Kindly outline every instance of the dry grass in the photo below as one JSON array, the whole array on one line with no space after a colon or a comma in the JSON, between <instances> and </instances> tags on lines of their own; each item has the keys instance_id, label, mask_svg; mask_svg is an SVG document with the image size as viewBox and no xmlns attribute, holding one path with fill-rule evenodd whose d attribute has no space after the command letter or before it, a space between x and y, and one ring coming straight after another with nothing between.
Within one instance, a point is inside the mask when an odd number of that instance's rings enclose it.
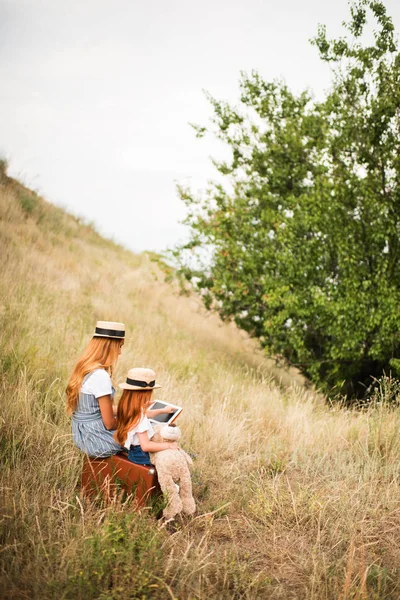
<instances>
[{"instance_id":1,"label":"dry grass","mask_svg":"<svg viewBox=\"0 0 400 600\"><path fill-rule=\"evenodd\" d=\"M278 370L257 351L253 343L234 328L204 314L197 300L178 296L147 256L136 256L97 235L92 228L56 209L14 182L5 181L0 189L1 438L2 485L0 589L4 598L96 598L257 599L396 599L400 597L399 413L381 405L362 412L327 407L321 399L303 387L297 374ZM197 455L193 477L198 514L172 535L158 526L149 512L134 513L131 502L116 502L111 506L89 505L78 493L81 457L71 442L69 421L64 411L63 391L71 365L88 339L96 319L122 320L128 325L128 338L115 377L116 381L133 365L153 366L163 386L160 396L184 404L181 420L186 449Z\"/></svg>"}]
</instances>

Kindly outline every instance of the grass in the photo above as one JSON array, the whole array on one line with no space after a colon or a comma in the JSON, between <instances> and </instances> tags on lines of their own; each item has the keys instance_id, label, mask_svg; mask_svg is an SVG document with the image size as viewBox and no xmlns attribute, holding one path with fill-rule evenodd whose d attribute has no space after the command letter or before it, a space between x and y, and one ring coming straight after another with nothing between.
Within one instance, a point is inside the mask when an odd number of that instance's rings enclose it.
<instances>
[{"instance_id":1,"label":"grass","mask_svg":"<svg viewBox=\"0 0 400 600\"><path fill-rule=\"evenodd\" d=\"M180 296L172 283L167 285L157 265L146 255L136 256L111 241L102 239L94 229L51 205L16 182L3 176L0 186L0 394L1 520L0 587L3 598L80 599L148 598L189 600L226 599L394 600L400 597L400 444L398 411L384 400L397 391L396 382L384 381L372 407L358 411L328 406L320 396L305 388L296 373L277 369L244 334L204 312L198 300ZM198 507L196 517L184 521L174 534L164 530L147 510L133 511L132 501L117 499L109 506L87 502L78 492L82 458L72 443L63 392L72 364L89 338L97 318L126 322L128 337L114 378L117 383L131 366L151 366L164 386L157 397L184 405L181 421L185 448L196 454L193 476L194 493Z\"/></svg>"}]
</instances>

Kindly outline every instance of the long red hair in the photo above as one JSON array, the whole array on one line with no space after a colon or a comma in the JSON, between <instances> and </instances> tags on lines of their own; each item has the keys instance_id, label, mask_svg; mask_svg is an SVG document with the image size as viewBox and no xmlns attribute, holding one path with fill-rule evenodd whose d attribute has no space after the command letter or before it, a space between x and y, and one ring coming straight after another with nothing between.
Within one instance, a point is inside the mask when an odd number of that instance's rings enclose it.
<instances>
[{"instance_id":1,"label":"long red hair","mask_svg":"<svg viewBox=\"0 0 400 600\"><path fill-rule=\"evenodd\" d=\"M78 403L79 393L84 377L93 370L100 368L105 369L111 376L117 362L120 352L121 344L121 340L117 339L98 337L93 337L79 358L70 377L66 390L67 400L67 410L68 414L72 414L76 409Z\"/></svg>"},{"instance_id":2,"label":"long red hair","mask_svg":"<svg viewBox=\"0 0 400 600\"><path fill-rule=\"evenodd\" d=\"M115 440L122 445L125 443L128 435L128 431L138 424L141 419L144 415L149 404L154 390L124 390L118 404L117 413L117 428L114 434Z\"/></svg>"}]
</instances>

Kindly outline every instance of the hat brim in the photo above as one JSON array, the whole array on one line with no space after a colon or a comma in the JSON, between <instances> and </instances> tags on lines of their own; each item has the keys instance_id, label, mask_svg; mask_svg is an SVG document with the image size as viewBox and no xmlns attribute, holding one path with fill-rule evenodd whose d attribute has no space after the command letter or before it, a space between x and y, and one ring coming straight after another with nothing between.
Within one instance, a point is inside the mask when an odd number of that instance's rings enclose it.
<instances>
[{"instance_id":1,"label":"hat brim","mask_svg":"<svg viewBox=\"0 0 400 600\"><path fill-rule=\"evenodd\" d=\"M125 338L125 336L113 336L101 334L94 334L93 337L95 338L100 337L112 339L119 339L124 340Z\"/></svg>"},{"instance_id":2,"label":"hat brim","mask_svg":"<svg viewBox=\"0 0 400 600\"><path fill-rule=\"evenodd\" d=\"M117 386L121 389L130 390L146 391L151 390L153 390L159 388L161 388L161 385L157 384L151 387L149 385L148 387L134 386L126 383L122 383Z\"/></svg>"}]
</instances>

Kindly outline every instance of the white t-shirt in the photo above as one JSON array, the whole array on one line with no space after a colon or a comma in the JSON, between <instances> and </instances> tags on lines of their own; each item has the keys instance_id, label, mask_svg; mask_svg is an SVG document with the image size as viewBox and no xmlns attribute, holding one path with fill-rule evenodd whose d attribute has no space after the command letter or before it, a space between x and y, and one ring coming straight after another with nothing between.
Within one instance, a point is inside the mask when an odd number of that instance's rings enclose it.
<instances>
[{"instance_id":1,"label":"white t-shirt","mask_svg":"<svg viewBox=\"0 0 400 600\"><path fill-rule=\"evenodd\" d=\"M110 376L105 369L99 368L86 375L83 381L81 388L81 393L89 394L93 394L97 398L108 395L112 395L113 390Z\"/></svg>"},{"instance_id":2,"label":"white t-shirt","mask_svg":"<svg viewBox=\"0 0 400 600\"><path fill-rule=\"evenodd\" d=\"M130 430L129 429L127 439L124 445L129 451L130 445L140 445L139 438L137 433L142 433L147 431L149 439L153 438L154 431L150 422L148 418L144 416L141 421Z\"/></svg>"}]
</instances>

